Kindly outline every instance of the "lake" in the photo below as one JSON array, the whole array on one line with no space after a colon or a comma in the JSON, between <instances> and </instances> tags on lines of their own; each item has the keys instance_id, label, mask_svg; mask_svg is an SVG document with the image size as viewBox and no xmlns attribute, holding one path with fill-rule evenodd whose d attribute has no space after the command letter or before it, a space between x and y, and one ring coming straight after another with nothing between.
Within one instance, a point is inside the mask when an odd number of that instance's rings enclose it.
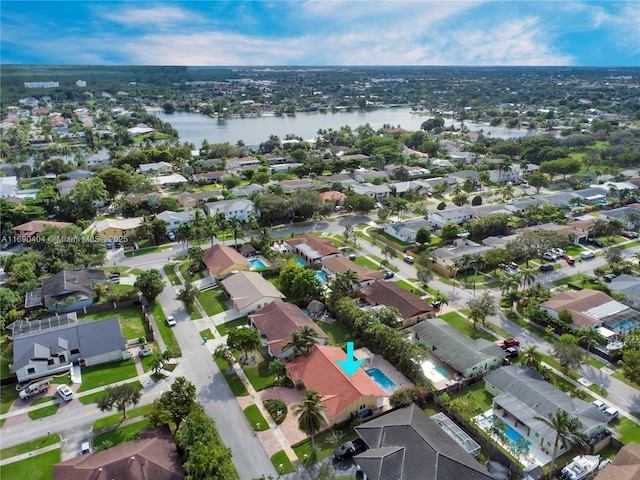
<instances>
[{"instance_id":1,"label":"lake","mask_svg":"<svg viewBox=\"0 0 640 480\"><path fill-rule=\"evenodd\" d=\"M211 143L228 143L235 144L241 139L246 145L258 145L268 139L270 135L276 135L283 140L287 134L293 134L307 140L314 139L320 129L338 129L347 125L353 129L368 123L375 131L386 124L395 127L399 127L412 131L419 130L422 123L430 117L413 113L410 108L387 108L365 112L356 111L352 112L300 114L293 116L273 116L223 119L211 118L192 112L177 112L169 115L160 110L148 110L162 120L171 124L179 133L181 142L188 142L200 147L204 139ZM464 123L472 131L483 130L484 134L499 138L513 138L540 134L534 131L496 127L470 123ZM460 123L446 120L445 124L460 127Z\"/></svg>"}]
</instances>

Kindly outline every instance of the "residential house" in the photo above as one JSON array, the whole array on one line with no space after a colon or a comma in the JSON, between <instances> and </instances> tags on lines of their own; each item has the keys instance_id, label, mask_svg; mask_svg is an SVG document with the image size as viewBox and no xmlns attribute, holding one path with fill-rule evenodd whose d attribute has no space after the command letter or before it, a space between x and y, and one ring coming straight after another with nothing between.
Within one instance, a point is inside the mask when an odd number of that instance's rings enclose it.
<instances>
[{"instance_id":1,"label":"residential house","mask_svg":"<svg viewBox=\"0 0 640 480\"><path fill-rule=\"evenodd\" d=\"M80 169L76 169L68 173L67 174L68 179L73 180L84 179L88 179L94 176L95 175L91 172L87 170Z\"/></svg>"},{"instance_id":2,"label":"residential house","mask_svg":"<svg viewBox=\"0 0 640 480\"><path fill-rule=\"evenodd\" d=\"M260 212L251 200L241 199L232 199L234 200L229 200L214 202L208 202L204 204L204 209L208 216L215 216L217 212L222 212L227 220L231 220L235 218L246 223L252 214L256 218L260 218Z\"/></svg>"},{"instance_id":3,"label":"residential house","mask_svg":"<svg viewBox=\"0 0 640 480\"><path fill-rule=\"evenodd\" d=\"M522 231L537 230L552 230L561 235L567 235L569 239L571 239L575 245L579 245L585 243L590 233L590 229L595 220L591 219L589 220L578 220L562 225L558 225L552 222L536 226L523 228Z\"/></svg>"},{"instance_id":4,"label":"residential house","mask_svg":"<svg viewBox=\"0 0 640 480\"><path fill-rule=\"evenodd\" d=\"M369 182L377 178L388 179L390 175L383 171L371 170L369 169L361 168L354 171L353 175L353 179L360 183Z\"/></svg>"},{"instance_id":5,"label":"residential house","mask_svg":"<svg viewBox=\"0 0 640 480\"><path fill-rule=\"evenodd\" d=\"M246 315L254 312L271 302L285 297L274 285L266 280L258 272L244 271L238 271L220 282L225 290L231 301L234 309L238 311L240 315Z\"/></svg>"},{"instance_id":6,"label":"residential house","mask_svg":"<svg viewBox=\"0 0 640 480\"><path fill-rule=\"evenodd\" d=\"M333 279L338 274L342 274L350 270L357 274L358 279L358 283L352 287L355 290L362 288L376 281L384 280L384 272L360 266L348 258L339 256L330 258L322 262L322 269L329 278Z\"/></svg>"},{"instance_id":7,"label":"residential house","mask_svg":"<svg viewBox=\"0 0 640 480\"><path fill-rule=\"evenodd\" d=\"M543 376L531 367L517 366L504 366L485 376L485 388L493 397L493 414L533 444L537 445L549 455L553 454L556 432L538 417L548 418L549 414L554 414L559 409L566 411L571 417L576 418L582 423L581 432L588 438L606 429L608 417L593 405L577 397L572 397L546 381ZM559 443L558 455L562 455L570 448L570 444Z\"/></svg>"},{"instance_id":8,"label":"residential house","mask_svg":"<svg viewBox=\"0 0 640 480\"><path fill-rule=\"evenodd\" d=\"M172 173L174 174L164 175L152 177L154 183L162 188L168 188L189 182L182 174Z\"/></svg>"},{"instance_id":9,"label":"residential house","mask_svg":"<svg viewBox=\"0 0 640 480\"><path fill-rule=\"evenodd\" d=\"M409 177L416 177L424 175L427 175L431 173L427 168L418 166L399 165L393 164L389 164L384 167L384 171L389 177L393 177L395 174L395 169L402 168L407 171Z\"/></svg>"},{"instance_id":10,"label":"residential house","mask_svg":"<svg viewBox=\"0 0 640 480\"><path fill-rule=\"evenodd\" d=\"M320 263L330 258L343 255L343 252L328 239L323 239L315 235L309 234L301 235L303 236L283 240L286 248L290 251L295 253L308 263Z\"/></svg>"},{"instance_id":11,"label":"residential house","mask_svg":"<svg viewBox=\"0 0 640 480\"><path fill-rule=\"evenodd\" d=\"M279 173L281 172L288 173L296 168L305 165L302 163L297 162L285 163L279 163L273 164L269 161L270 165L268 172L271 175L275 173Z\"/></svg>"},{"instance_id":12,"label":"residential house","mask_svg":"<svg viewBox=\"0 0 640 480\"><path fill-rule=\"evenodd\" d=\"M494 169L489 171L490 181L496 183L504 183L518 181L520 180L520 172L516 169L510 168L506 170Z\"/></svg>"},{"instance_id":13,"label":"residential house","mask_svg":"<svg viewBox=\"0 0 640 480\"><path fill-rule=\"evenodd\" d=\"M576 198L580 198L582 201L582 198L574 192L566 191L561 191L561 192L545 195L546 200L551 203L555 206L559 208L570 208L573 204L572 199Z\"/></svg>"},{"instance_id":14,"label":"residential house","mask_svg":"<svg viewBox=\"0 0 640 480\"><path fill-rule=\"evenodd\" d=\"M307 179L295 179L293 180L284 180L277 182L281 187L285 193L290 193L302 189L310 189L318 187L314 181Z\"/></svg>"},{"instance_id":15,"label":"residential house","mask_svg":"<svg viewBox=\"0 0 640 480\"><path fill-rule=\"evenodd\" d=\"M228 169L235 170L241 170L247 168L255 167L259 167L262 162L256 157L248 156L250 157L234 158L230 158L226 160L226 165Z\"/></svg>"},{"instance_id":16,"label":"residential house","mask_svg":"<svg viewBox=\"0 0 640 480\"><path fill-rule=\"evenodd\" d=\"M421 179L420 182L421 184L425 185L425 188L428 194L434 191L434 186L438 184L446 184L444 177L432 177L434 178L425 179Z\"/></svg>"},{"instance_id":17,"label":"residential house","mask_svg":"<svg viewBox=\"0 0 640 480\"><path fill-rule=\"evenodd\" d=\"M366 480L494 480L490 473L414 403L410 405L387 413L355 427L356 432L370 449L353 457L363 474Z\"/></svg>"},{"instance_id":18,"label":"residential house","mask_svg":"<svg viewBox=\"0 0 640 480\"><path fill-rule=\"evenodd\" d=\"M432 227L428 220L422 218L418 218L396 223L385 224L383 227L384 232L399 240L408 244L412 244L415 243L416 234L420 228L425 228L430 231Z\"/></svg>"},{"instance_id":19,"label":"residential house","mask_svg":"<svg viewBox=\"0 0 640 480\"><path fill-rule=\"evenodd\" d=\"M445 159L434 159L430 161L430 164L434 167L438 168L439 167L453 167L453 162L450 161Z\"/></svg>"},{"instance_id":20,"label":"residential house","mask_svg":"<svg viewBox=\"0 0 640 480\"><path fill-rule=\"evenodd\" d=\"M465 206L441 210L437 210L429 212L429 221L438 228L442 228L445 224L452 223L461 225L465 222L474 218L480 218L491 214L502 213L509 215L511 214L510 210L504 205L482 205L478 206Z\"/></svg>"},{"instance_id":21,"label":"residential house","mask_svg":"<svg viewBox=\"0 0 640 480\"><path fill-rule=\"evenodd\" d=\"M93 301L97 296L94 289L95 285L106 280L104 270L92 270L72 271L64 270L49 277L44 277L41 281L41 287L26 293L25 299L25 308L46 307L49 311L68 312L82 309L93 305Z\"/></svg>"},{"instance_id":22,"label":"residential house","mask_svg":"<svg viewBox=\"0 0 640 480\"><path fill-rule=\"evenodd\" d=\"M449 174L445 177L447 181L450 185L464 184L467 179L473 180L475 186L478 182L478 172L474 170L463 170L455 172Z\"/></svg>"},{"instance_id":23,"label":"residential house","mask_svg":"<svg viewBox=\"0 0 640 480\"><path fill-rule=\"evenodd\" d=\"M640 477L640 444L636 442L632 441L622 447L618 452L611 463L598 472L594 480L638 480Z\"/></svg>"},{"instance_id":24,"label":"residential house","mask_svg":"<svg viewBox=\"0 0 640 480\"><path fill-rule=\"evenodd\" d=\"M544 205L550 202L544 196L533 196L527 197L514 199L506 206L515 213L524 213L530 205Z\"/></svg>"},{"instance_id":25,"label":"residential house","mask_svg":"<svg viewBox=\"0 0 640 480\"><path fill-rule=\"evenodd\" d=\"M590 205L601 204L606 204L609 192L608 188L597 186L587 188L573 191L573 193L581 198L582 204Z\"/></svg>"},{"instance_id":26,"label":"residential house","mask_svg":"<svg viewBox=\"0 0 640 480\"><path fill-rule=\"evenodd\" d=\"M472 152L459 151L457 152L450 152L449 156L453 162L457 162L467 164L473 163L476 158L475 154Z\"/></svg>"},{"instance_id":27,"label":"residential house","mask_svg":"<svg viewBox=\"0 0 640 480\"><path fill-rule=\"evenodd\" d=\"M133 218L119 219L105 219L96 221L94 227L97 234L102 238L106 240L121 240L127 237L128 234L135 233L136 229L143 223L144 219L143 217L131 217Z\"/></svg>"},{"instance_id":28,"label":"residential house","mask_svg":"<svg viewBox=\"0 0 640 480\"><path fill-rule=\"evenodd\" d=\"M18 180L16 176L7 176L3 177L0 177L0 198L5 198L14 196L18 190Z\"/></svg>"},{"instance_id":29,"label":"residential house","mask_svg":"<svg viewBox=\"0 0 640 480\"><path fill-rule=\"evenodd\" d=\"M68 195L76 186L78 182L78 179L71 179L65 180L59 182L56 186L59 195L62 196Z\"/></svg>"},{"instance_id":30,"label":"residential house","mask_svg":"<svg viewBox=\"0 0 640 480\"><path fill-rule=\"evenodd\" d=\"M173 170L173 165L167 162L162 161L158 162L144 164L140 164L139 167L140 172L145 175L170 174Z\"/></svg>"},{"instance_id":31,"label":"residential house","mask_svg":"<svg viewBox=\"0 0 640 480\"><path fill-rule=\"evenodd\" d=\"M472 339L440 318L429 318L413 327L416 339L444 363L459 373L465 378L481 375L502 365L507 353L495 343L482 338Z\"/></svg>"},{"instance_id":32,"label":"residential house","mask_svg":"<svg viewBox=\"0 0 640 480\"><path fill-rule=\"evenodd\" d=\"M220 200L224 198L220 190L204 190L199 192L183 192L177 195L177 199L179 206L187 210L199 207L203 207L206 202L213 199Z\"/></svg>"},{"instance_id":33,"label":"residential house","mask_svg":"<svg viewBox=\"0 0 640 480\"><path fill-rule=\"evenodd\" d=\"M320 181L332 189L335 184L339 184L346 188L352 186L358 183L358 182L347 174L341 173L333 174L334 175L316 177Z\"/></svg>"},{"instance_id":34,"label":"residential house","mask_svg":"<svg viewBox=\"0 0 640 480\"><path fill-rule=\"evenodd\" d=\"M41 233L46 227L51 227L64 228L74 225L69 222L65 222L41 220L33 220L35 221L30 221L12 228L12 231L15 236L22 237L26 237L24 241L29 241L29 237L34 237Z\"/></svg>"},{"instance_id":35,"label":"residential house","mask_svg":"<svg viewBox=\"0 0 640 480\"><path fill-rule=\"evenodd\" d=\"M135 126L127 129L128 133L135 137L153 133L154 129L150 127L143 123L140 123Z\"/></svg>"},{"instance_id":36,"label":"residential house","mask_svg":"<svg viewBox=\"0 0 640 480\"><path fill-rule=\"evenodd\" d=\"M96 480L120 478L125 478L129 480L183 480L185 476L180 456L168 424L151 429L141 431L136 439L112 447L108 449L78 456L53 465L53 480Z\"/></svg>"},{"instance_id":37,"label":"residential house","mask_svg":"<svg viewBox=\"0 0 640 480\"><path fill-rule=\"evenodd\" d=\"M202 259L207 268L210 275L218 280L226 277L235 271L247 271L251 269L251 265L245 257L234 248L220 244L215 244L204 252Z\"/></svg>"},{"instance_id":38,"label":"residential house","mask_svg":"<svg viewBox=\"0 0 640 480\"><path fill-rule=\"evenodd\" d=\"M390 196L391 191L387 185L383 184L379 185L375 185L367 183L357 184L351 186L354 192L359 195L366 195L378 201L379 201Z\"/></svg>"},{"instance_id":39,"label":"residential house","mask_svg":"<svg viewBox=\"0 0 640 480\"><path fill-rule=\"evenodd\" d=\"M604 292L597 290L584 289L577 291L569 291L559 293L540 305L540 309L557 319L560 312L566 310L571 313L573 325L578 328L585 328L592 327L597 328L604 327L621 335L625 335L640 327L640 312L633 309L613 299Z\"/></svg>"},{"instance_id":40,"label":"residential house","mask_svg":"<svg viewBox=\"0 0 640 480\"><path fill-rule=\"evenodd\" d=\"M256 193L263 193L267 191L267 188L261 185L255 184L251 184L244 186L236 187L229 190L232 195L237 198L249 197Z\"/></svg>"},{"instance_id":41,"label":"residential house","mask_svg":"<svg viewBox=\"0 0 640 480\"><path fill-rule=\"evenodd\" d=\"M395 192L395 197L402 197L407 191L411 190L421 195L425 194L431 191L430 184L422 180L409 180L411 181L399 182L395 182L390 185Z\"/></svg>"},{"instance_id":42,"label":"residential house","mask_svg":"<svg viewBox=\"0 0 640 480\"><path fill-rule=\"evenodd\" d=\"M347 197L345 194L337 191L328 191L320 193L320 198L322 203L330 202L337 206L342 204Z\"/></svg>"},{"instance_id":43,"label":"residential house","mask_svg":"<svg viewBox=\"0 0 640 480\"><path fill-rule=\"evenodd\" d=\"M626 274L622 274L611 280L609 287L612 292L615 292L623 295L623 298L622 302L634 309L640 309L640 278Z\"/></svg>"},{"instance_id":44,"label":"residential house","mask_svg":"<svg viewBox=\"0 0 640 480\"><path fill-rule=\"evenodd\" d=\"M81 361L81 365L88 366L129 358L131 356L127 351L127 342L122 332L118 316L99 321L89 320L79 322L74 314L21 323L18 328L14 328L13 341L13 362L11 367L20 382L69 371L72 363Z\"/></svg>"},{"instance_id":45,"label":"residential house","mask_svg":"<svg viewBox=\"0 0 640 480\"><path fill-rule=\"evenodd\" d=\"M111 160L110 155L105 153L95 153L86 156L84 160L88 167L92 167L103 164L109 164Z\"/></svg>"},{"instance_id":46,"label":"residential house","mask_svg":"<svg viewBox=\"0 0 640 480\"><path fill-rule=\"evenodd\" d=\"M217 183L224 179L232 176L232 174L227 171L223 170L217 170L215 171L205 172L193 174L191 177L192 182L200 184L206 184Z\"/></svg>"},{"instance_id":47,"label":"residential house","mask_svg":"<svg viewBox=\"0 0 640 480\"><path fill-rule=\"evenodd\" d=\"M316 340L318 345L324 345L328 342L329 336L309 318L300 308L293 304L277 299L261 308L254 313L249 315L250 322L253 327L259 330L262 335L266 338L266 345L268 353L273 357L280 359L291 357L294 353L293 348L286 348L286 344L291 341L293 332L301 331L303 327L308 327L315 331L317 335Z\"/></svg>"},{"instance_id":48,"label":"residential house","mask_svg":"<svg viewBox=\"0 0 640 480\"><path fill-rule=\"evenodd\" d=\"M439 272L447 276L453 276L456 272L456 262L460 260L466 255L482 255L495 247L489 246L481 245L466 238L459 238L454 240L450 246L437 248L432 253L431 267Z\"/></svg>"},{"instance_id":49,"label":"residential house","mask_svg":"<svg viewBox=\"0 0 640 480\"><path fill-rule=\"evenodd\" d=\"M191 223L193 222L196 216L196 212L199 212L204 219L204 214L200 209L194 210L180 211L176 212L167 210L160 213L156 214L156 218L166 222L166 233L172 232L176 232L181 225Z\"/></svg>"},{"instance_id":50,"label":"residential house","mask_svg":"<svg viewBox=\"0 0 640 480\"><path fill-rule=\"evenodd\" d=\"M300 383L309 390L317 391L321 396L324 409L321 413L328 425L333 426L357 418L358 414L366 410L377 411L383 407L389 395L379 386L362 369L358 368L352 376L348 376L336 361L345 359L345 352L339 347L314 345L309 356L302 355L285 364L288 375L294 383Z\"/></svg>"},{"instance_id":51,"label":"residential house","mask_svg":"<svg viewBox=\"0 0 640 480\"><path fill-rule=\"evenodd\" d=\"M624 223L626 229L634 229L640 226L640 221L631 221L629 219L630 213L632 220L634 216L640 217L640 212L638 209L627 206L622 207L609 210L605 210L600 212L600 218L604 220L619 220Z\"/></svg>"},{"instance_id":52,"label":"residential house","mask_svg":"<svg viewBox=\"0 0 640 480\"><path fill-rule=\"evenodd\" d=\"M423 320L433 313L435 309L419 296L405 289L393 282L375 282L359 290L359 292L362 298L372 306L382 305L397 308L402 317L401 327L404 328L414 325Z\"/></svg>"}]
</instances>

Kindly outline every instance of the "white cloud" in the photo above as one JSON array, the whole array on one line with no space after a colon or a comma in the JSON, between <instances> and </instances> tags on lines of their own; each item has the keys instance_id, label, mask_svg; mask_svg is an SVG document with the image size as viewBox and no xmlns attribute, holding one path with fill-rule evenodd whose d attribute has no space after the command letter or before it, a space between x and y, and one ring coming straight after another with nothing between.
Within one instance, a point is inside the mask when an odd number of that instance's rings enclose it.
<instances>
[{"instance_id":1,"label":"white cloud","mask_svg":"<svg viewBox=\"0 0 640 480\"><path fill-rule=\"evenodd\" d=\"M166 26L192 19L196 16L180 8L158 4L144 8L134 7L128 7L120 8L115 11L111 10L97 10L96 13L104 19L112 22L130 27L155 25L156 26Z\"/></svg>"}]
</instances>

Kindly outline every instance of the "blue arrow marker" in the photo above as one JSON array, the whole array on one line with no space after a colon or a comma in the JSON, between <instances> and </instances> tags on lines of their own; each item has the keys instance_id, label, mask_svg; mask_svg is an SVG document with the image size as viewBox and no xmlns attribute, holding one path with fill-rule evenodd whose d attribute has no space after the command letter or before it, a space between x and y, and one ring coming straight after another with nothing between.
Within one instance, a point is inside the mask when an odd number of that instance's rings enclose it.
<instances>
[{"instance_id":1,"label":"blue arrow marker","mask_svg":"<svg viewBox=\"0 0 640 480\"><path fill-rule=\"evenodd\" d=\"M357 361L353 359L354 351L354 342L347 342L347 349L346 360L335 359L336 361L345 372L348 376L352 376L364 361L365 360L357 360Z\"/></svg>"}]
</instances>

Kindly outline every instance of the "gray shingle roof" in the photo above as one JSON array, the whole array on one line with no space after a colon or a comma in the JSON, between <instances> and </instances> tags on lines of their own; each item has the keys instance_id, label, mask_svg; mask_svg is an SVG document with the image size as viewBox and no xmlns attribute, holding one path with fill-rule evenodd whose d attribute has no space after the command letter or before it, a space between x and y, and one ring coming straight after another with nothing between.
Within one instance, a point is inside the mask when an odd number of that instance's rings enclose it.
<instances>
[{"instance_id":1,"label":"gray shingle roof","mask_svg":"<svg viewBox=\"0 0 640 480\"><path fill-rule=\"evenodd\" d=\"M87 298L94 298L96 294L93 288L95 284L105 280L105 275L103 271L99 270L69 271L65 270L42 280L42 286L41 290L43 302L46 307L52 306L70 296L75 297L77 301Z\"/></svg>"},{"instance_id":2,"label":"gray shingle roof","mask_svg":"<svg viewBox=\"0 0 640 480\"><path fill-rule=\"evenodd\" d=\"M356 427L356 431L370 448L365 452L356 456L356 461L371 480L488 480L493 479L484 468L467 453L432 420L414 404L410 406L393 411Z\"/></svg>"},{"instance_id":3,"label":"gray shingle roof","mask_svg":"<svg viewBox=\"0 0 640 480\"><path fill-rule=\"evenodd\" d=\"M422 339L434 346L434 354L444 362L456 370L461 372L483 361L495 358L503 358L507 355L499 346L483 338L479 338L474 340L439 318L427 319L413 327L414 332Z\"/></svg>"}]
</instances>

